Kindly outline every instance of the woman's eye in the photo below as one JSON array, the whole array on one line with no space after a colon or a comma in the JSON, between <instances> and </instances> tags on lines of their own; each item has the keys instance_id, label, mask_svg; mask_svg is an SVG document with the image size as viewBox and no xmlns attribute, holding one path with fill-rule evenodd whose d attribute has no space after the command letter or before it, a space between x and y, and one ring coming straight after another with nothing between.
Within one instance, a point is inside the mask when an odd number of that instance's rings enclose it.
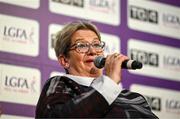
<instances>
[{"instance_id":1,"label":"woman's eye","mask_svg":"<svg viewBox=\"0 0 180 119\"><path fill-rule=\"evenodd\" d=\"M92 46L99 48L97 47L101 47L101 45L99 44L95 44Z\"/></svg>"},{"instance_id":2,"label":"woman's eye","mask_svg":"<svg viewBox=\"0 0 180 119\"><path fill-rule=\"evenodd\" d=\"M85 44L78 44L79 49L80 48L84 48L88 46Z\"/></svg>"}]
</instances>

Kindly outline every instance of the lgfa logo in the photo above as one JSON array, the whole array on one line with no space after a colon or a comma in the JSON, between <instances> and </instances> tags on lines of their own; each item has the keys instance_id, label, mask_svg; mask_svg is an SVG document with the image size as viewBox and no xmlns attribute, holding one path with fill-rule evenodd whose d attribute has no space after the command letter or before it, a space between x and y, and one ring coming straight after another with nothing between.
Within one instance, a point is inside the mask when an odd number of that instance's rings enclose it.
<instances>
[{"instance_id":1,"label":"lgfa logo","mask_svg":"<svg viewBox=\"0 0 180 119\"><path fill-rule=\"evenodd\" d=\"M164 13L162 17L164 18L162 18L162 22L163 22L165 26L175 28L180 29L180 17L177 15L170 14L166 14Z\"/></svg>"},{"instance_id":2,"label":"lgfa logo","mask_svg":"<svg viewBox=\"0 0 180 119\"><path fill-rule=\"evenodd\" d=\"M53 0L51 1L63 4L70 5L78 7L84 7L84 0Z\"/></svg>"},{"instance_id":3,"label":"lgfa logo","mask_svg":"<svg viewBox=\"0 0 180 119\"><path fill-rule=\"evenodd\" d=\"M12 41L20 43L33 43L33 40L34 30L32 27L30 31L27 31L27 30L23 28L19 28L12 26L6 26L8 25L4 26L4 30L3 35L4 35L3 40L10 41Z\"/></svg>"},{"instance_id":4,"label":"lgfa logo","mask_svg":"<svg viewBox=\"0 0 180 119\"><path fill-rule=\"evenodd\" d=\"M180 100L172 99L167 99L166 102L166 106L165 104L166 110L167 112L180 114Z\"/></svg>"},{"instance_id":5,"label":"lgfa logo","mask_svg":"<svg viewBox=\"0 0 180 119\"><path fill-rule=\"evenodd\" d=\"M180 69L180 60L179 56L172 56L167 55L163 56L163 66L170 69L171 70L179 71Z\"/></svg>"},{"instance_id":6,"label":"lgfa logo","mask_svg":"<svg viewBox=\"0 0 180 119\"><path fill-rule=\"evenodd\" d=\"M36 86L34 86L36 82L35 79L35 77L33 80L29 79L29 81L27 78L23 77L11 76L7 76L6 74L4 81L4 89L8 91L18 92L25 93L31 93L29 92L33 93L36 92L35 87Z\"/></svg>"},{"instance_id":7,"label":"lgfa logo","mask_svg":"<svg viewBox=\"0 0 180 119\"><path fill-rule=\"evenodd\" d=\"M114 13L115 12L114 7L115 9L115 4L118 4L114 2L116 1L112 0L113 1L105 0L98 0L100 1L94 0L89 0L90 9L102 12L106 13L113 12Z\"/></svg>"}]
</instances>

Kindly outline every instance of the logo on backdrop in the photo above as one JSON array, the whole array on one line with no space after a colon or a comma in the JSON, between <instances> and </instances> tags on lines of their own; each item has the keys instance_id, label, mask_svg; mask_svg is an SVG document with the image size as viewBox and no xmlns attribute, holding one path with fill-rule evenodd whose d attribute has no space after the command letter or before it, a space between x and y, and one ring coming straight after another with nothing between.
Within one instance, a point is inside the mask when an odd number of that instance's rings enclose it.
<instances>
[{"instance_id":1,"label":"logo on backdrop","mask_svg":"<svg viewBox=\"0 0 180 119\"><path fill-rule=\"evenodd\" d=\"M106 42L105 43L105 47L104 54L105 56L109 54L111 54L115 52L120 53L120 41L119 37L111 34L101 33L101 37L102 41Z\"/></svg>"},{"instance_id":2,"label":"logo on backdrop","mask_svg":"<svg viewBox=\"0 0 180 119\"><path fill-rule=\"evenodd\" d=\"M180 115L180 101L179 96L180 98L180 92L175 90L166 89L166 88L153 87L145 85L136 84L132 84L134 85L131 85L130 90L133 91L140 93L145 96L145 97L147 101L151 107L152 111L160 118L165 119L179 119Z\"/></svg>"},{"instance_id":3,"label":"logo on backdrop","mask_svg":"<svg viewBox=\"0 0 180 119\"><path fill-rule=\"evenodd\" d=\"M180 57L176 56L167 56L167 55L163 57L163 66L170 69L176 70L180 70Z\"/></svg>"},{"instance_id":4,"label":"logo on backdrop","mask_svg":"<svg viewBox=\"0 0 180 119\"><path fill-rule=\"evenodd\" d=\"M75 17L80 18L91 20L108 24L115 25L119 25L120 23L120 1L118 0L49 0L49 7L50 11L55 13L62 14Z\"/></svg>"},{"instance_id":5,"label":"logo on backdrop","mask_svg":"<svg viewBox=\"0 0 180 119\"><path fill-rule=\"evenodd\" d=\"M149 9L135 6L131 5L130 8L130 16L133 20L134 19L142 21L151 23L158 24L158 12L154 10Z\"/></svg>"},{"instance_id":6,"label":"logo on backdrop","mask_svg":"<svg viewBox=\"0 0 180 119\"><path fill-rule=\"evenodd\" d=\"M16 66L14 65L0 64L0 70L2 75L0 78L1 82L0 83L1 91L1 95L0 100L8 102L18 103L22 104L26 104L35 105L37 102L40 92L40 71L37 69L26 67ZM14 97L16 97L16 100L14 100ZM19 73L20 72L22 73Z\"/></svg>"},{"instance_id":7,"label":"logo on backdrop","mask_svg":"<svg viewBox=\"0 0 180 119\"><path fill-rule=\"evenodd\" d=\"M0 47L0 51L3 51L17 54L24 55L33 56L37 56L39 53L39 24L37 21L28 19L21 18L13 16L3 15L0 14L0 37L1 35L0 41L2 45L3 43L3 47ZM22 24L23 22L23 26Z\"/></svg>"},{"instance_id":8,"label":"logo on backdrop","mask_svg":"<svg viewBox=\"0 0 180 119\"><path fill-rule=\"evenodd\" d=\"M112 1L106 0L89 0L89 6L91 10L97 11L108 14L109 13L115 13L115 9L113 8L115 8L115 4L118 4L113 0Z\"/></svg>"},{"instance_id":9,"label":"logo on backdrop","mask_svg":"<svg viewBox=\"0 0 180 119\"><path fill-rule=\"evenodd\" d=\"M180 68L180 50L177 48L151 42L149 42L141 40L134 39L130 39L128 42L128 56L132 59L142 62L144 65L143 70L138 70L134 71L132 70L128 70L129 72L139 74L150 76L157 77L161 79L172 80L180 81L180 72L179 74Z\"/></svg>"},{"instance_id":10,"label":"logo on backdrop","mask_svg":"<svg viewBox=\"0 0 180 119\"><path fill-rule=\"evenodd\" d=\"M165 104L166 112L171 113L173 113L180 114L180 100L171 99L167 99L165 102Z\"/></svg>"},{"instance_id":11,"label":"logo on backdrop","mask_svg":"<svg viewBox=\"0 0 180 119\"><path fill-rule=\"evenodd\" d=\"M51 36L51 44L50 44L52 49L56 48L55 47L56 39L56 35L55 34L51 34L50 38Z\"/></svg>"},{"instance_id":12,"label":"logo on backdrop","mask_svg":"<svg viewBox=\"0 0 180 119\"><path fill-rule=\"evenodd\" d=\"M162 103L161 105L162 101L161 103L161 98L152 96L149 96L145 95L145 97L152 110L159 111L161 111L161 109Z\"/></svg>"},{"instance_id":13,"label":"logo on backdrop","mask_svg":"<svg viewBox=\"0 0 180 119\"><path fill-rule=\"evenodd\" d=\"M40 0L30 0L26 2L19 0L0 0L0 2L2 2L15 5L19 6L23 6L24 7L36 9L39 8L40 4Z\"/></svg>"},{"instance_id":14,"label":"logo on backdrop","mask_svg":"<svg viewBox=\"0 0 180 119\"><path fill-rule=\"evenodd\" d=\"M159 55L157 53L145 51L146 50L131 49L130 52L130 57L133 59L141 62L145 65L147 65L157 67L159 66Z\"/></svg>"},{"instance_id":15,"label":"logo on backdrop","mask_svg":"<svg viewBox=\"0 0 180 119\"><path fill-rule=\"evenodd\" d=\"M14 42L25 44L30 44L28 43L32 44L34 43L33 39L34 35L34 29L32 26L31 31L26 30L26 29L13 26L11 26L5 25L3 31L3 36L4 34L3 40Z\"/></svg>"},{"instance_id":16,"label":"logo on backdrop","mask_svg":"<svg viewBox=\"0 0 180 119\"><path fill-rule=\"evenodd\" d=\"M33 79L28 79L27 77L23 77L13 76L6 75L4 81L5 79L4 85L4 89L7 91L17 92L24 93L35 93L36 91L35 87L36 79L34 75Z\"/></svg>"},{"instance_id":17,"label":"logo on backdrop","mask_svg":"<svg viewBox=\"0 0 180 119\"><path fill-rule=\"evenodd\" d=\"M175 15L168 13L169 14L165 13L164 13L162 17L162 21L164 25L165 26L173 28L180 29L180 16Z\"/></svg>"},{"instance_id":18,"label":"logo on backdrop","mask_svg":"<svg viewBox=\"0 0 180 119\"><path fill-rule=\"evenodd\" d=\"M61 30L63 26L58 24L51 24L49 25L48 38L48 54L49 58L53 60L57 60L57 56L56 58L54 47L55 49L56 37L57 33Z\"/></svg>"},{"instance_id":19,"label":"logo on backdrop","mask_svg":"<svg viewBox=\"0 0 180 119\"><path fill-rule=\"evenodd\" d=\"M83 8L84 6L84 0L53 0L51 1L59 3L72 6L79 7Z\"/></svg>"},{"instance_id":20,"label":"logo on backdrop","mask_svg":"<svg viewBox=\"0 0 180 119\"><path fill-rule=\"evenodd\" d=\"M171 37L178 39L176 40L180 39L180 17L179 12L180 14L180 10L178 7L170 5L163 4L159 3L154 0L128 0L128 9L129 7L128 24L129 28L140 31L145 32Z\"/></svg>"}]
</instances>

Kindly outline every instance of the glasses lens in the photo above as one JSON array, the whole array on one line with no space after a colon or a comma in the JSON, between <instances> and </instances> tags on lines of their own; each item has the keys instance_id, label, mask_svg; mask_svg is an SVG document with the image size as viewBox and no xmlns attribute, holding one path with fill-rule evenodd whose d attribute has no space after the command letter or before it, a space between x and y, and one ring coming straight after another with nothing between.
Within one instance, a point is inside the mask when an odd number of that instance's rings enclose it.
<instances>
[{"instance_id":1,"label":"glasses lens","mask_svg":"<svg viewBox=\"0 0 180 119\"><path fill-rule=\"evenodd\" d=\"M92 44L80 42L79 42L74 45L77 52L81 53L85 53L89 51L90 45L91 45L93 49L97 52L102 52L104 50L105 42L93 42Z\"/></svg>"},{"instance_id":2,"label":"glasses lens","mask_svg":"<svg viewBox=\"0 0 180 119\"><path fill-rule=\"evenodd\" d=\"M104 47L105 43L103 42L98 42L100 43L96 42L98 43L93 43L92 46L96 51L103 51L104 49Z\"/></svg>"},{"instance_id":3,"label":"glasses lens","mask_svg":"<svg viewBox=\"0 0 180 119\"><path fill-rule=\"evenodd\" d=\"M87 52L89 48L89 44L87 43L77 43L76 48L78 52L83 53Z\"/></svg>"}]
</instances>

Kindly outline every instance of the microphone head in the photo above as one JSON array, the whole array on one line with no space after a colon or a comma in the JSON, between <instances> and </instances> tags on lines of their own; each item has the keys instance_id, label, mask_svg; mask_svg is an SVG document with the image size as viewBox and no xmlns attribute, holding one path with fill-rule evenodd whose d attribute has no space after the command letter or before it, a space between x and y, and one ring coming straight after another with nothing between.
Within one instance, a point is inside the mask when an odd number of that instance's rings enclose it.
<instances>
[{"instance_id":1,"label":"microphone head","mask_svg":"<svg viewBox=\"0 0 180 119\"><path fill-rule=\"evenodd\" d=\"M94 61L94 65L98 68L103 68L105 64L105 58L103 56L99 56L97 57L96 57Z\"/></svg>"},{"instance_id":2,"label":"microphone head","mask_svg":"<svg viewBox=\"0 0 180 119\"><path fill-rule=\"evenodd\" d=\"M132 69L141 69L143 66L141 62L135 61L133 62L132 63Z\"/></svg>"}]
</instances>

